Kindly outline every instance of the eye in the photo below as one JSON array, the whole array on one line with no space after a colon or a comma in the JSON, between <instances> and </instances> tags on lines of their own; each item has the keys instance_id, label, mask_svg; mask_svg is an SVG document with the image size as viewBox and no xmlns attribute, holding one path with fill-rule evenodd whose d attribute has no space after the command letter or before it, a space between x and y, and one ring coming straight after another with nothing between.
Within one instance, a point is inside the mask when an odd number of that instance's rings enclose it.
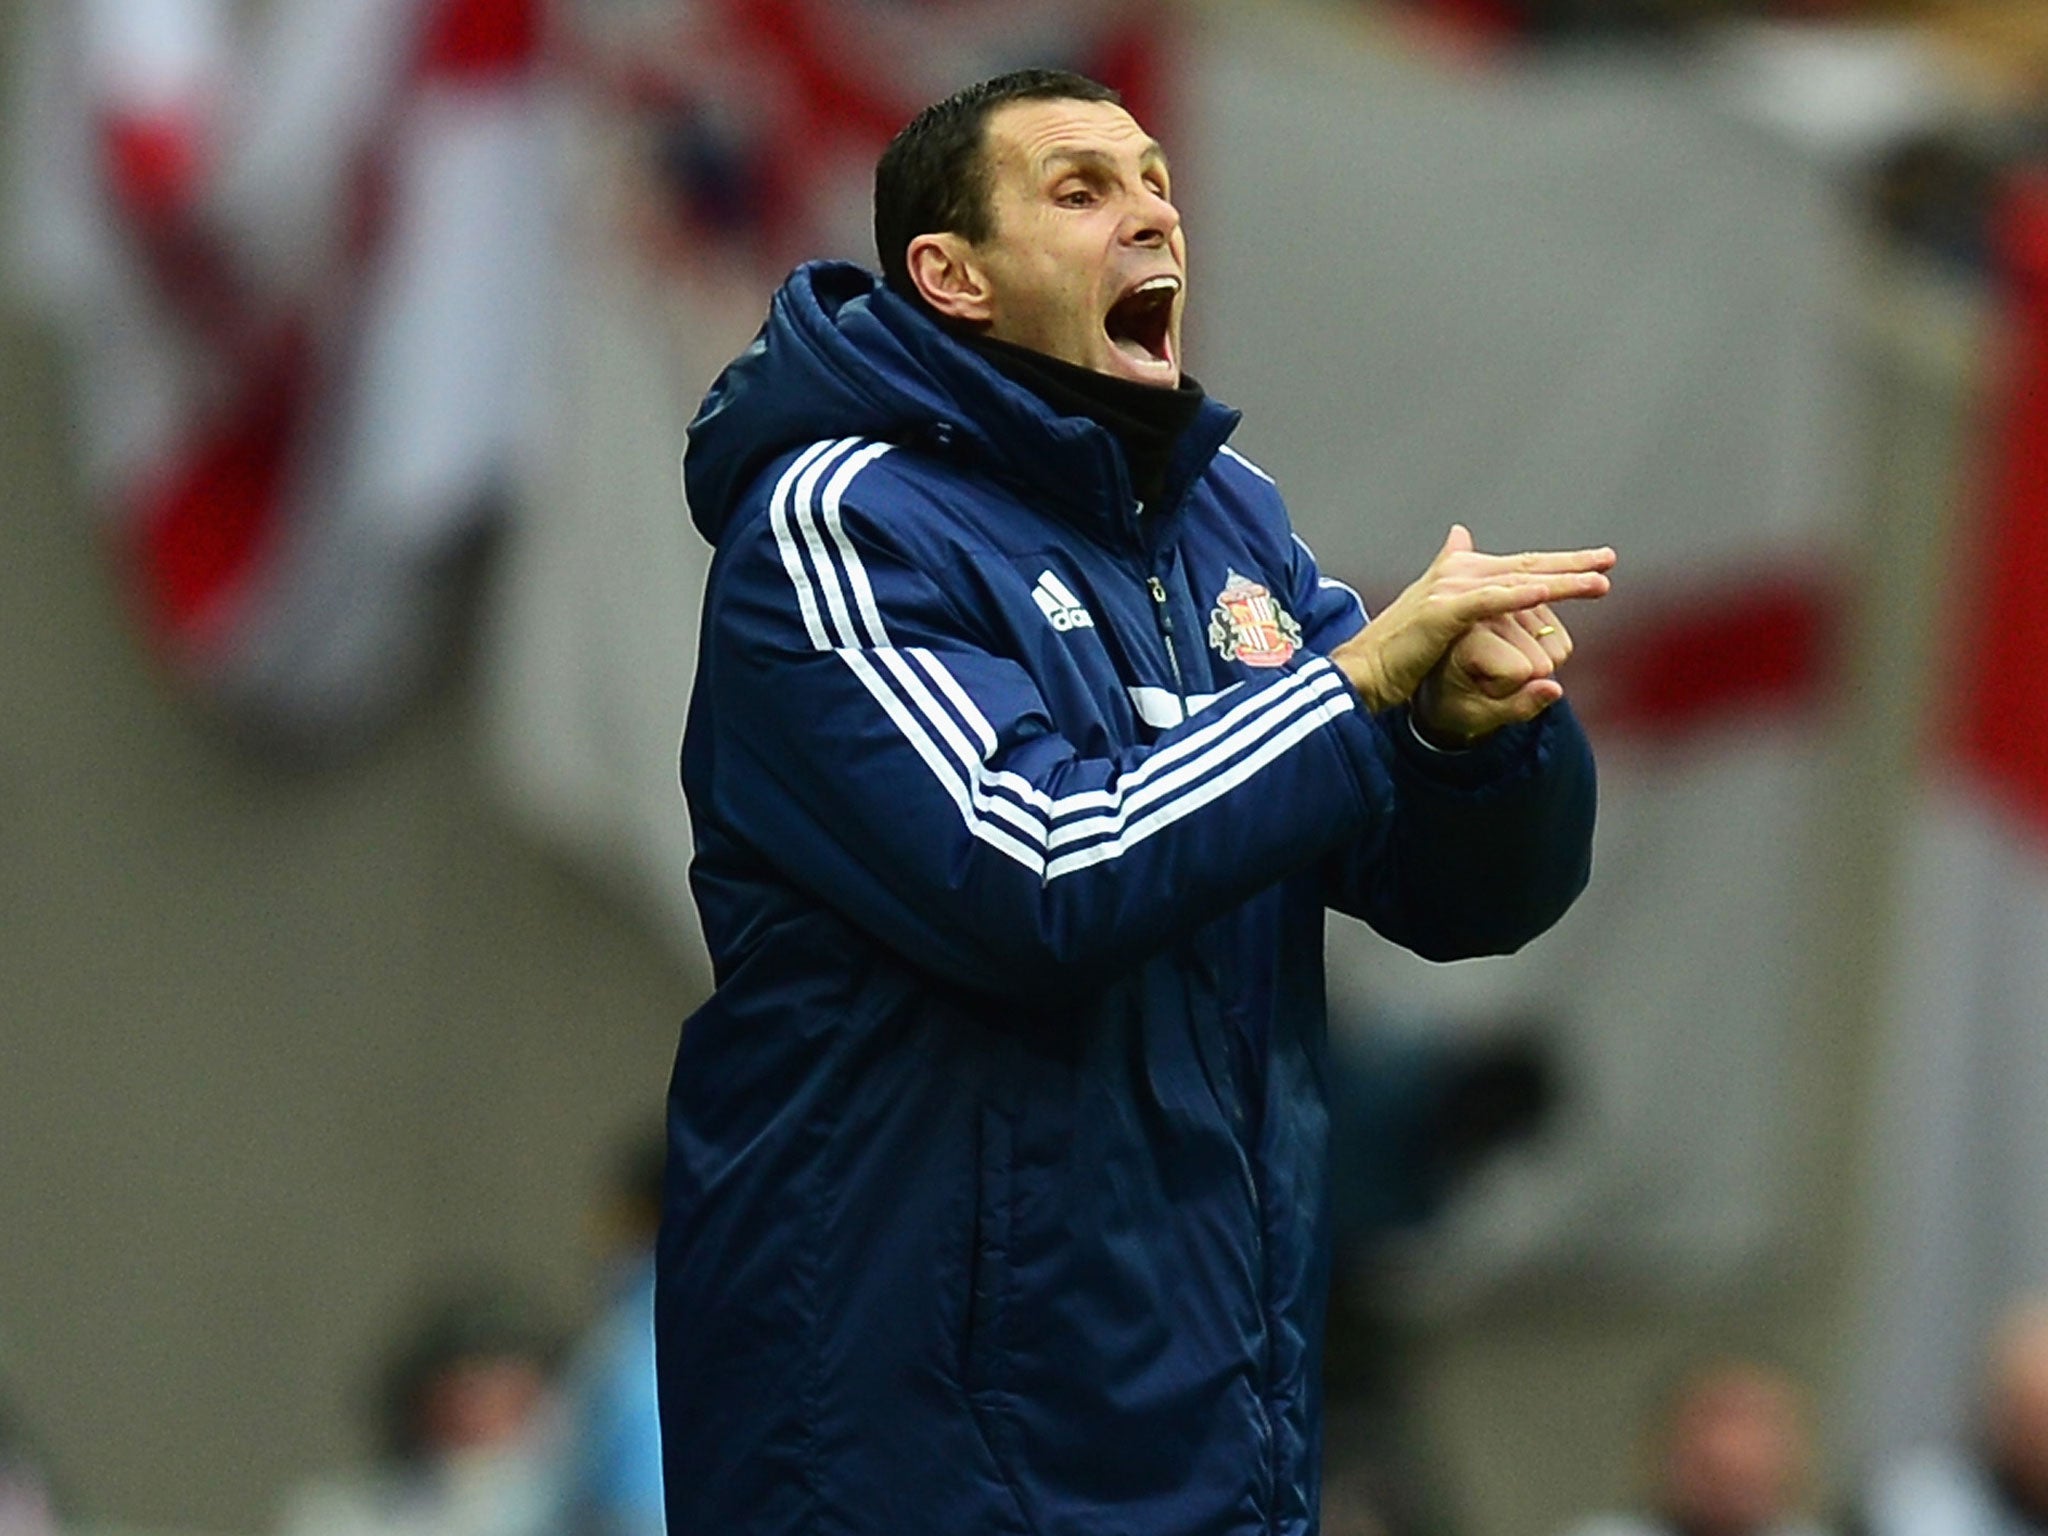
<instances>
[{"instance_id":1,"label":"eye","mask_svg":"<svg viewBox=\"0 0 2048 1536\"><path fill-rule=\"evenodd\" d=\"M1069 186L1056 193L1055 200L1059 206L1077 208L1090 206L1097 198L1093 189L1086 186Z\"/></svg>"}]
</instances>

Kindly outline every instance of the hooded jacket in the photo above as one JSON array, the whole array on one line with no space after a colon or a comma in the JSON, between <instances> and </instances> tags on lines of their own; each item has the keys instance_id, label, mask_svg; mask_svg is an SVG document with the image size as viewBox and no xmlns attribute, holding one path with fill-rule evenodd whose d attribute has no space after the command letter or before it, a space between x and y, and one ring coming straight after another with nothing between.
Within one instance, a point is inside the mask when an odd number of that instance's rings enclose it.
<instances>
[{"instance_id":1,"label":"hooded jacket","mask_svg":"<svg viewBox=\"0 0 2048 1536\"><path fill-rule=\"evenodd\" d=\"M1225 445L1238 415L1210 400L1179 442L1159 506L1135 506L1116 441L1092 421L1060 416L856 266L816 263L789 278L754 344L718 379L690 431L684 481L696 524L715 545L682 769L697 844L692 874L717 988L684 1026L669 1098L670 1162L656 1329L672 1535L1219 1536L1316 1528L1319 1362L1328 1262L1322 927L1329 906L1436 960L1509 951L1552 924L1585 883L1595 794L1590 752L1564 704L1463 754L1433 753L1396 712L1370 716L1325 654L1366 620L1355 594L1319 573L1267 475Z\"/></svg>"}]
</instances>

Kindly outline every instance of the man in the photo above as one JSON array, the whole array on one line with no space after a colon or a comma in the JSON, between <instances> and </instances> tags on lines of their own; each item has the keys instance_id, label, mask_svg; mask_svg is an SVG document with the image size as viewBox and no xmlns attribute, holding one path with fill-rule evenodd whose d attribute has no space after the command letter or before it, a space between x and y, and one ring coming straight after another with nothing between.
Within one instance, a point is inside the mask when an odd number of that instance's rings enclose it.
<instances>
[{"instance_id":1,"label":"man","mask_svg":"<svg viewBox=\"0 0 2048 1536\"><path fill-rule=\"evenodd\" d=\"M654 1251L663 1201L665 1146L656 1136L637 1134L618 1151L596 1215L605 1240L608 1281L606 1302L578 1341L566 1382L563 1421L563 1522L577 1536L662 1536L665 1530L659 1430L654 1392Z\"/></svg>"},{"instance_id":2,"label":"man","mask_svg":"<svg viewBox=\"0 0 2048 1536\"><path fill-rule=\"evenodd\" d=\"M1955 1446L1926 1445L1880 1469L1860 1509L1857 1529L1869 1536L2037 1536L2048 1529L2048 1295L2028 1295L2015 1301L1992 1329L1983 1360L1975 1426Z\"/></svg>"},{"instance_id":3,"label":"man","mask_svg":"<svg viewBox=\"0 0 2048 1536\"><path fill-rule=\"evenodd\" d=\"M1575 1536L1824 1536L1823 1528L1802 1512L1813 1463L1813 1435L1804 1390L1787 1371L1763 1359L1728 1356L1696 1360L1676 1379L1652 1425L1650 1506L1643 1514L1598 1516L1575 1527Z\"/></svg>"},{"instance_id":4,"label":"man","mask_svg":"<svg viewBox=\"0 0 2048 1536\"><path fill-rule=\"evenodd\" d=\"M382 1453L376 1464L311 1480L288 1494L278 1528L281 1536L415 1536L436 1532L462 1532L469 1536L551 1536L558 1528L552 1439L555 1347L552 1333L517 1289L487 1280L459 1282L425 1300L396 1343L379 1383Z\"/></svg>"},{"instance_id":5,"label":"man","mask_svg":"<svg viewBox=\"0 0 2048 1536\"><path fill-rule=\"evenodd\" d=\"M1321 945L1326 904L1438 959L1512 950L1558 918L1587 878L1592 762L1554 676L1570 642L1548 603L1603 594L1612 551L1488 557L1456 528L1426 575L1369 624L1349 590L1320 576L1265 474L1223 446L1237 418L1181 374L1187 260L1164 155L1108 91L1078 77L1035 70L983 83L925 111L891 144L876 172L876 234L886 279L836 263L800 268L692 425L685 475L694 519L717 546L682 769L698 845L693 875L718 989L685 1026L674 1078L657 1324L671 1533L1228 1533L1312 1530L1317 1496L1317 1370L1327 1266Z\"/></svg>"}]
</instances>

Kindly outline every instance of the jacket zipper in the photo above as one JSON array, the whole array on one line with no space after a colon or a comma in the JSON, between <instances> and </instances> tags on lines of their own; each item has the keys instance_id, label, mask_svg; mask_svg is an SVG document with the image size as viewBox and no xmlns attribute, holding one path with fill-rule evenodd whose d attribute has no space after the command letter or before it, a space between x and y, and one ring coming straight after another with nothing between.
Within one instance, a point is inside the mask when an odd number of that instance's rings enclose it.
<instances>
[{"instance_id":1,"label":"jacket zipper","mask_svg":"<svg viewBox=\"0 0 2048 1536\"><path fill-rule=\"evenodd\" d=\"M1251 1175L1251 1195L1261 1260L1261 1308L1267 1333L1264 1377L1257 1395L1258 1418L1265 1451L1265 1502L1271 1519L1278 1491L1278 1446L1269 1394L1274 1372L1272 1356L1274 1324L1270 1306L1272 1286L1264 1227L1264 1201L1255 1170ZM1187 692L1178 657L1167 589L1158 574L1147 575L1145 584L1153 600L1159 629L1184 712ZM1234 1041L1236 1055L1243 1056L1243 1041ZM1244 1131L1241 1104L1238 1117L1239 1135ZM1142 504L1136 510L1142 515Z\"/></svg>"},{"instance_id":2,"label":"jacket zipper","mask_svg":"<svg viewBox=\"0 0 2048 1536\"><path fill-rule=\"evenodd\" d=\"M1160 631L1174 679L1177 698L1181 699L1184 710L1187 693L1175 646L1173 625L1166 587L1157 575L1146 577L1146 585L1153 599Z\"/></svg>"}]
</instances>

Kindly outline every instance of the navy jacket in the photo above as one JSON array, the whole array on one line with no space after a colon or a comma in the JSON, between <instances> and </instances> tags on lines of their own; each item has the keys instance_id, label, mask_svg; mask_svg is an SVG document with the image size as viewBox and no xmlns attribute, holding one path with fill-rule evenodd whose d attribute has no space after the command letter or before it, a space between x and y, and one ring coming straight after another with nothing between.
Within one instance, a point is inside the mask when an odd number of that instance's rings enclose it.
<instances>
[{"instance_id":1,"label":"navy jacket","mask_svg":"<svg viewBox=\"0 0 2048 1536\"><path fill-rule=\"evenodd\" d=\"M682 770L697 842L692 875L718 987L684 1027L669 1099L670 1168L657 1309L671 1535L1204 1536L1316 1528L1319 1361L1328 1261L1322 930L1330 905L1439 960L1511 950L1553 923L1586 881L1595 787L1586 742L1564 705L1463 755L1431 754L1398 714L1370 717L1324 654L1364 623L1356 596L1319 573L1267 476L1224 445L1237 414L1211 401L1182 440L1160 506L1134 506L1119 447L1098 425L1055 414L856 267L819 263L791 276L754 345L719 378L690 432L686 490L697 524L716 545Z\"/></svg>"}]
</instances>

